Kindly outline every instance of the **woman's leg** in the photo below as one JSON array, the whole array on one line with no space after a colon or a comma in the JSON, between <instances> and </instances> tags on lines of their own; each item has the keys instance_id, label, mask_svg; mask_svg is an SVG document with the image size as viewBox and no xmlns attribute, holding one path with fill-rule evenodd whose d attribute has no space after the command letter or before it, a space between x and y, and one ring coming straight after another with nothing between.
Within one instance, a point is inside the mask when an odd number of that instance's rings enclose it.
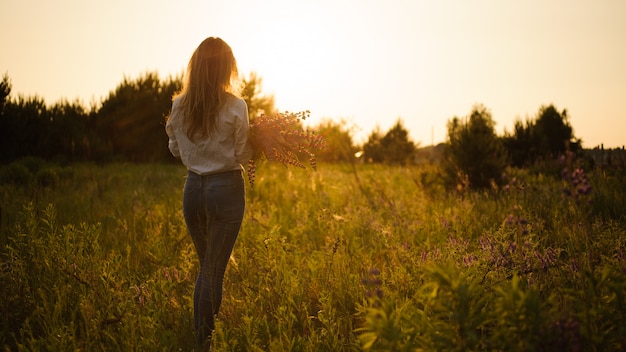
<instances>
[{"instance_id":1,"label":"woman's leg","mask_svg":"<svg viewBox=\"0 0 626 352\"><path fill-rule=\"evenodd\" d=\"M207 221L208 223L207 213L204 209L204 203L202 199L202 180L201 176L189 172L185 183L183 197L183 213L187 228L194 245L197 255L200 260L200 264L202 267L202 258L206 257L207 245ZM198 307L198 303L200 299L201 289L201 277L199 274L196 279L194 291L194 328L197 332L199 327Z\"/></svg>"},{"instance_id":2,"label":"woman's leg","mask_svg":"<svg viewBox=\"0 0 626 352\"><path fill-rule=\"evenodd\" d=\"M186 222L200 261L200 269L194 292L194 323L197 334L198 344L203 344L210 336L214 328L214 317L219 311L222 299L222 288L225 271L237 237L240 229L245 207L245 192L242 173L225 173L208 176L200 176L194 175L186 181L183 208ZM194 182L197 177L200 182Z\"/></svg>"},{"instance_id":3,"label":"woman's leg","mask_svg":"<svg viewBox=\"0 0 626 352\"><path fill-rule=\"evenodd\" d=\"M211 222L208 239L208 248L199 273L201 293L199 295L198 306L200 330L204 332L200 335L210 334L214 329L214 318L219 311L222 301L223 281L228 262L234 246L241 224L241 220L234 222L224 222L218 219L215 219Z\"/></svg>"}]
</instances>

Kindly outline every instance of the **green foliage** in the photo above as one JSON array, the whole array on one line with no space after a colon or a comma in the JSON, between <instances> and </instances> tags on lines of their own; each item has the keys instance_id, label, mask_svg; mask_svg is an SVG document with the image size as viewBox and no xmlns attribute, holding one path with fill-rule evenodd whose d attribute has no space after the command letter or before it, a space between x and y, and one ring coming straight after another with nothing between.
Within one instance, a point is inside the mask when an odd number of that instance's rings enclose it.
<instances>
[{"instance_id":1,"label":"green foliage","mask_svg":"<svg viewBox=\"0 0 626 352\"><path fill-rule=\"evenodd\" d=\"M370 134L368 141L363 145L364 158L369 161L377 163L383 163L395 165L404 165L411 164L415 156L416 146L409 138L408 133L401 120L398 120L383 137L381 131L375 130Z\"/></svg>"},{"instance_id":2,"label":"green foliage","mask_svg":"<svg viewBox=\"0 0 626 352\"><path fill-rule=\"evenodd\" d=\"M514 129L512 135L505 132L505 135L502 140L503 141L503 145L509 154L512 167L524 167L534 160L537 160L540 153L539 147L534 139L533 131L534 127L534 122L528 120L524 121L517 119L514 123Z\"/></svg>"},{"instance_id":3,"label":"green foliage","mask_svg":"<svg viewBox=\"0 0 626 352\"><path fill-rule=\"evenodd\" d=\"M127 78L113 91L109 95L103 102L96 115L96 128L98 136L104 145L102 153L111 153L105 157L115 156L132 161L162 161L171 159L167 144L167 136L164 130L164 121L171 108L171 99L173 95L180 87L180 78L169 78L162 83L156 73L147 73L133 81Z\"/></svg>"},{"instance_id":4,"label":"green foliage","mask_svg":"<svg viewBox=\"0 0 626 352\"><path fill-rule=\"evenodd\" d=\"M456 117L448 122L448 146L444 154L444 168L448 182L452 186L464 188L469 187L477 189L490 187L492 183L500 183L502 173L507 165L507 155L494 131L495 124L489 112L482 104L474 107L469 117L464 122Z\"/></svg>"},{"instance_id":5,"label":"green foliage","mask_svg":"<svg viewBox=\"0 0 626 352\"><path fill-rule=\"evenodd\" d=\"M325 139L327 148L316 153L316 157L319 161L330 162L351 162L354 160L357 149L353 142L352 133L351 129L346 121L341 121L337 122L330 119L327 119L320 122L314 129L320 135Z\"/></svg>"},{"instance_id":6,"label":"green foliage","mask_svg":"<svg viewBox=\"0 0 626 352\"><path fill-rule=\"evenodd\" d=\"M44 102L41 98L37 97L24 98L19 96L18 99L5 101L0 122L0 149L3 151L0 155L0 162L9 162L23 156L39 155L40 156L48 156L42 136L50 124L50 117Z\"/></svg>"},{"instance_id":7,"label":"green foliage","mask_svg":"<svg viewBox=\"0 0 626 352\"><path fill-rule=\"evenodd\" d=\"M440 190L436 167L396 167L385 165L319 164L316 172L267 163L259 163L255 188L248 191L246 217L224 281L224 299L213 341L213 351L350 351L619 350L624 348L626 241L625 217L615 209L623 205L624 180L598 170L584 170L592 188L592 203L562 192L574 179L556 179L521 170L508 170L502 186L496 186L488 192L468 191L460 198ZM76 164L53 169L59 177L55 184L0 184L0 296L0 346L6 350L193 350L192 286L198 265L180 210L185 168L176 165ZM44 170L48 167L32 159L20 165L32 175L28 165Z\"/></svg>"},{"instance_id":8,"label":"green foliage","mask_svg":"<svg viewBox=\"0 0 626 352\"><path fill-rule=\"evenodd\" d=\"M92 127L94 118L93 113L88 112L78 101L71 102L65 101L60 101L49 107L49 112L52 119L51 125L46 134L46 145L54 154L55 160L62 162L67 161L81 161L88 160L94 156L95 138L97 131Z\"/></svg>"},{"instance_id":9,"label":"green foliage","mask_svg":"<svg viewBox=\"0 0 626 352\"><path fill-rule=\"evenodd\" d=\"M58 167L54 164L48 162L40 158L34 157L22 157L5 166L0 168L0 184L13 185L30 186L34 179L42 187L55 185L58 181L59 177Z\"/></svg>"},{"instance_id":10,"label":"green foliage","mask_svg":"<svg viewBox=\"0 0 626 352\"><path fill-rule=\"evenodd\" d=\"M0 156L0 163L8 163L24 156L32 156L55 160L62 163L81 161L107 161L120 160L140 162L169 161L173 160L167 148L167 137L164 130L164 120L171 108L171 100L174 93L179 90L182 83L182 77L169 77L161 80L156 72L147 72L135 79L124 77L123 81L97 106L88 111L79 101L62 100L52 105L47 105L40 97L34 97L11 99L10 95L12 87L8 75L4 75L0 85L0 148L3 152ZM274 97L261 95L261 78L253 72L248 78L242 78L242 96L247 102L252 120L260 113L274 113Z\"/></svg>"},{"instance_id":11,"label":"green foliage","mask_svg":"<svg viewBox=\"0 0 626 352\"><path fill-rule=\"evenodd\" d=\"M186 237L180 213L166 213L165 204L173 204L178 193L176 178L169 181L169 187L158 178L158 186L168 190L168 196L155 203L146 191L153 191L157 185L153 176L134 167L133 173L142 178L141 183L115 195L100 193L102 189L111 190L122 180L128 180L129 174L113 170L118 176L95 175L97 168L90 167L77 171L72 180L59 180L54 189L42 187L31 200L14 206L22 207L12 226L2 226L2 269L0 273L0 289L3 296L0 345L17 350L152 350L156 346L187 346L187 350L192 348L193 334L188 328L192 322L192 314L188 306L192 273L193 247L180 241ZM74 199L76 194L62 194L77 187L86 198L87 207ZM10 190L2 188L3 206ZM100 218L97 222L85 223L84 218ZM150 172L160 175L160 171L151 167ZM118 205L116 209L110 208L110 201ZM58 206L46 202L55 199Z\"/></svg>"},{"instance_id":12,"label":"green foliage","mask_svg":"<svg viewBox=\"0 0 626 352\"><path fill-rule=\"evenodd\" d=\"M12 85L9 77L7 73L3 74L2 80L0 83L0 118L1 118L4 112L4 107L10 95L12 89Z\"/></svg>"},{"instance_id":13,"label":"green foliage","mask_svg":"<svg viewBox=\"0 0 626 352\"><path fill-rule=\"evenodd\" d=\"M25 156L36 156L61 163L85 161L132 161L137 162L174 161L168 150L163 126L165 117L171 108L171 97L182 84L182 76L171 77L161 80L156 72L147 72L135 79L126 78L96 106L87 109L78 101L61 100L49 106L39 96L11 98L12 85L7 73L3 76L0 86L0 161L5 164ZM581 149L581 140L575 138L566 110L559 112L553 105L541 106L536 118L524 121L516 120L512 134L507 133L501 138L494 137L493 121L489 112L482 106L475 107L466 122L454 117L448 124L448 151L445 168L449 186L472 187L482 188L489 186L492 180L498 182L498 173L502 168L504 151L508 152L513 167L536 167L542 173L545 165L568 151L578 153ZM376 128L363 146L364 159L376 163L395 165L409 165L421 160L433 159L433 153L426 156L417 154L417 145L409 139L409 134L400 119L386 134ZM320 125L332 145L319 156L320 160L330 162L351 160L355 150L350 130L344 121L336 122L324 121ZM263 114L275 115L274 95L262 95L262 78L252 71L248 77L241 77L241 94L248 106L251 122Z\"/></svg>"},{"instance_id":14,"label":"green foliage","mask_svg":"<svg viewBox=\"0 0 626 352\"><path fill-rule=\"evenodd\" d=\"M0 184L26 185L30 183L33 177L32 173L29 170L26 166L18 162L14 162L0 169Z\"/></svg>"},{"instance_id":15,"label":"green foliage","mask_svg":"<svg viewBox=\"0 0 626 352\"><path fill-rule=\"evenodd\" d=\"M540 148L544 155L551 156L556 156L562 154L572 146L575 152L578 148L571 144L576 142L574 141L573 130L569 123L566 109L560 112L552 105L547 106L542 106L539 111L534 127Z\"/></svg>"},{"instance_id":16,"label":"green foliage","mask_svg":"<svg viewBox=\"0 0 626 352\"><path fill-rule=\"evenodd\" d=\"M0 130L2 134L0 144L3 151L0 162L9 162L24 156L34 156L49 159L61 157L72 160L84 160L89 154L89 143L88 116L84 109L78 102L70 103L66 101L60 101L51 107L47 106L41 98L37 97L24 98L19 96L16 100L8 99L4 101L0 118Z\"/></svg>"},{"instance_id":17,"label":"green foliage","mask_svg":"<svg viewBox=\"0 0 626 352\"><path fill-rule=\"evenodd\" d=\"M536 117L523 122L520 120L515 121L513 134L505 133L503 140L504 145L511 157L512 165L518 167L526 167L539 161L543 161L556 158L564 154L568 151L578 153L581 148L581 141L574 136L573 129L569 123L569 118L565 109L561 113L552 105L540 107Z\"/></svg>"}]
</instances>

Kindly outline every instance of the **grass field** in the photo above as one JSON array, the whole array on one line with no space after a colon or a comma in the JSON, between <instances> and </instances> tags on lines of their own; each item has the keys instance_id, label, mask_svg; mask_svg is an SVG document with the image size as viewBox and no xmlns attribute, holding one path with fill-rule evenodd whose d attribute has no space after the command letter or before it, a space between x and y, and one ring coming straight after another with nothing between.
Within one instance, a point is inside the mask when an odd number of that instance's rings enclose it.
<instances>
[{"instance_id":1,"label":"grass field","mask_svg":"<svg viewBox=\"0 0 626 352\"><path fill-rule=\"evenodd\" d=\"M617 351L626 349L626 197L624 176L600 170L568 170L564 177L513 170L507 174L507 185L480 192L446 193L435 167L391 167L379 165L319 165L316 172L261 163L257 169L254 189L248 189L246 217L226 275L224 298L213 343L213 351L552 351L556 350ZM0 266L1 324L0 344L5 350L96 351L191 351L194 347L191 298L198 264L180 212L185 169L176 165L80 164L58 168L33 159L0 168Z\"/></svg>"}]
</instances>

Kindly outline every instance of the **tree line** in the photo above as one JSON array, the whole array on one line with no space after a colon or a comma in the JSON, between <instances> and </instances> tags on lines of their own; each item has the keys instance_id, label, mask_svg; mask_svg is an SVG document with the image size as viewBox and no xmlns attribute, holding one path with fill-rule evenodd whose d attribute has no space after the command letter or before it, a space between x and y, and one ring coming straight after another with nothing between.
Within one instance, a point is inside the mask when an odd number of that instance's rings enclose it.
<instances>
[{"instance_id":1,"label":"tree line","mask_svg":"<svg viewBox=\"0 0 626 352\"><path fill-rule=\"evenodd\" d=\"M39 96L11 98L12 84L6 73L0 85L0 147L3 151L0 159L0 163L7 163L24 156L31 156L64 162L125 160L132 161L163 161L168 159L167 142L163 125L170 108L172 95L180 86L180 78L171 77L161 81L156 73L147 73L134 80L126 78L101 103L98 107L85 108L80 102L63 100L49 106Z\"/></svg>"},{"instance_id":2,"label":"tree line","mask_svg":"<svg viewBox=\"0 0 626 352\"><path fill-rule=\"evenodd\" d=\"M41 97L11 97L12 86L8 74L4 74L0 87L0 147L2 151L0 162L5 164L25 156L32 156L62 162L94 161L169 162L173 160L167 148L167 137L164 131L164 124L171 107L171 97L182 86L182 76L161 78L154 72L148 72L135 79L126 78L98 105L87 109L79 102L62 100L48 107ZM525 167L542 160L556 157L568 151L577 152L581 151L581 141L574 136L566 110L559 111L554 105L542 106L534 118L516 121L512 130L499 137L495 132L495 123L488 109L482 105L476 105L467 117L454 117L447 123L447 138L440 161L448 178L455 181L464 180L474 187L487 187L506 166ZM313 128L326 138L329 148L318 155L317 160L331 162L353 162L356 155L366 162L404 165L416 163L419 156L418 145L410 139L408 131L400 119L385 134L378 128L372 131L365 143L356 146L352 137L353 130L347 122L326 119ZM275 113L274 96L262 94L262 79L253 72L242 80L241 94L248 104L251 120L263 113Z\"/></svg>"},{"instance_id":3,"label":"tree line","mask_svg":"<svg viewBox=\"0 0 626 352\"><path fill-rule=\"evenodd\" d=\"M3 151L0 157L0 164L6 164L23 157L36 157L61 162L95 161L166 162L175 161L168 150L164 125L171 108L171 97L182 87L182 75L161 79L156 72L148 72L135 79L126 78L97 105L87 109L78 101L61 100L50 106L39 96L24 97L20 95L12 97L12 84L6 73L0 83L0 147ZM276 113L273 96L262 94L262 78L253 72L247 77L242 77L240 94L247 103L251 120L260 115ZM324 125L326 132L333 134L334 126Z\"/></svg>"},{"instance_id":4,"label":"tree line","mask_svg":"<svg viewBox=\"0 0 626 352\"><path fill-rule=\"evenodd\" d=\"M171 97L182 87L182 76L160 78L156 72L148 72L135 79L126 78L97 105L86 109L79 101L62 100L48 106L43 99L37 96L25 97L20 95L12 97L12 84L6 73L0 83L0 147L3 151L0 157L0 164L6 164L23 157L37 157L62 163L88 161L102 162L117 161L144 162L168 162L175 161L168 150L164 125L171 108ZM319 156L319 160L330 161L344 161L353 157L355 149L350 132L341 124L327 119L315 128L334 144ZM262 114L276 113L273 96L262 94L262 78L253 72L247 77L242 77L240 93L248 105L251 121Z\"/></svg>"},{"instance_id":5,"label":"tree line","mask_svg":"<svg viewBox=\"0 0 626 352\"><path fill-rule=\"evenodd\" d=\"M430 161L440 164L442 180L448 188L487 188L505 181L502 177L507 167L528 168L542 166L566 155L578 157L582 152L581 140L575 137L566 110L559 111L554 105L541 106L536 116L525 120L517 119L512 132L505 132L503 136L498 136L495 131L495 122L490 112L484 105L478 104L472 108L471 113L465 117L454 117L448 121L446 142L437 148L440 155L433 157L431 152ZM405 165L417 162L420 155L416 144L409 139L409 134L400 119L384 134L378 130L373 131L362 148L364 160L370 162Z\"/></svg>"},{"instance_id":6,"label":"tree line","mask_svg":"<svg viewBox=\"0 0 626 352\"><path fill-rule=\"evenodd\" d=\"M515 120L513 132L505 132L503 136L496 135L494 121L489 110L482 105L476 105L468 117L462 119L455 117L448 122L447 145L443 155L443 163L442 167L448 183L476 188L487 188L505 181L502 176L507 167L528 168L540 166L545 172L545 166L567 155L571 158L580 158L582 149L581 140L575 137L566 110L559 111L554 105L541 106L535 117L524 120Z\"/></svg>"}]
</instances>

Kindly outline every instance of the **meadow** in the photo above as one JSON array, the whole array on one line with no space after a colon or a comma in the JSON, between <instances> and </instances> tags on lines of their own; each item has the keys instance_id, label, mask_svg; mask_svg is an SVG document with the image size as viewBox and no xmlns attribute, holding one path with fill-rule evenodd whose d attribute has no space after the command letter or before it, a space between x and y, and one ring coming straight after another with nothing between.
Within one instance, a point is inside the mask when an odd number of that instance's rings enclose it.
<instances>
[{"instance_id":1,"label":"meadow","mask_svg":"<svg viewBox=\"0 0 626 352\"><path fill-rule=\"evenodd\" d=\"M244 224L226 274L223 303L213 341L213 351L617 351L626 349L626 185L622 173L598 169L584 170L570 166L562 173L507 170L506 184L483 191L446 191L435 166L394 167L379 165L318 165L317 172L262 162L257 167L254 189L247 189L248 202ZM6 351L189 351L194 350L192 300L197 261L182 218L181 201L185 168L169 164L80 164L56 167L39 160L25 160L0 167L0 266L1 324L0 345Z\"/></svg>"}]
</instances>

